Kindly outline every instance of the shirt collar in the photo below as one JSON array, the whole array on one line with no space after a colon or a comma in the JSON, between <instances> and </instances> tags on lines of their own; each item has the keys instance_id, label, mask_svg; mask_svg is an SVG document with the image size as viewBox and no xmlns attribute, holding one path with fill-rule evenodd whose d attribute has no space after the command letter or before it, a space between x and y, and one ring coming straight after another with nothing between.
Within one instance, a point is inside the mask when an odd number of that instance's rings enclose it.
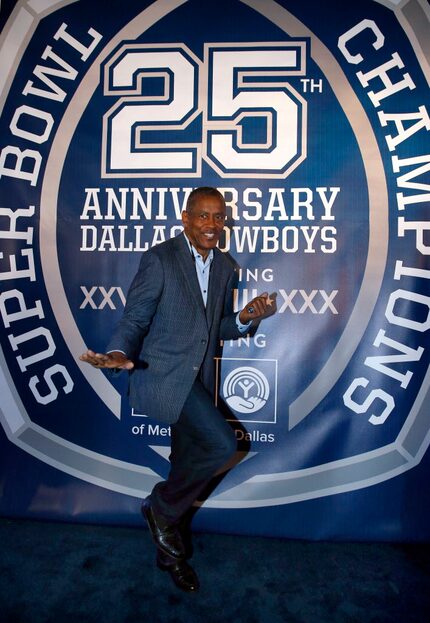
<instances>
[{"instance_id":1,"label":"shirt collar","mask_svg":"<svg viewBox=\"0 0 430 623\"><path fill-rule=\"evenodd\" d=\"M210 265L212 261L214 256L214 252L211 248L206 259L206 261L204 261L202 256L197 251L191 243L184 231L183 233L189 248L191 254L194 259L200 258L202 262L206 264L208 261Z\"/></svg>"}]
</instances>

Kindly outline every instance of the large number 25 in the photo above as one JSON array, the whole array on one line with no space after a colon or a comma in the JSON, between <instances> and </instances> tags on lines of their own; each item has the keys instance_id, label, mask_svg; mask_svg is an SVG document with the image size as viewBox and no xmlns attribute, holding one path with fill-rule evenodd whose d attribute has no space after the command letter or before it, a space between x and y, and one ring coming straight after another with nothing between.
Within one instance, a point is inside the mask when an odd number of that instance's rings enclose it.
<instances>
[{"instance_id":1,"label":"large number 25","mask_svg":"<svg viewBox=\"0 0 430 623\"><path fill-rule=\"evenodd\" d=\"M104 93L119 99L103 118L102 177L201 177L202 158L222 177L244 178L257 175L269 178L285 178L306 158L306 102L287 81L288 77L305 75L306 42L206 44L203 64L184 44L123 44L104 66ZM181 133L185 132L190 142L180 142ZM197 120L202 113L201 125Z\"/></svg>"}]
</instances>

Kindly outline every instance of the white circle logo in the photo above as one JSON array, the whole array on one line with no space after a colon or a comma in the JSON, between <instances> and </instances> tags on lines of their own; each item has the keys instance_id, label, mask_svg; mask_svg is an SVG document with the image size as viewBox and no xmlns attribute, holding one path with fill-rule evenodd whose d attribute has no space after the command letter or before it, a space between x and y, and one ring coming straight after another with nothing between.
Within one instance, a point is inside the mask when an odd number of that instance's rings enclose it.
<instances>
[{"instance_id":1,"label":"white circle logo","mask_svg":"<svg viewBox=\"0 0 430 623\"><path fill-rule=\"evenodd\" d=\"M269 384L265 375L255 368L251 367L240 367L229 373L224 382L223 387L223 394L226 402L230 408L242 414L250 414L259 411L267 402L270 393Z\"/></svg>"}]
</instances>

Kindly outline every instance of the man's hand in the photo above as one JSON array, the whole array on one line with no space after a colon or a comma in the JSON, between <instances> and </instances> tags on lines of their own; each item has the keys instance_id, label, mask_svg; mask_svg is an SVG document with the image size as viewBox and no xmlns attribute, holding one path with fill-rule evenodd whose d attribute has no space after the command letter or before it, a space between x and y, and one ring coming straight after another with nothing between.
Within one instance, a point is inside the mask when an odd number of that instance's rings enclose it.
<instances>
[{"instance_id":1,"label":"man's hand","mask_svg":"<svg viewBox=\"0 0 430 623\"><path fill-rule=\"evenodd\" d=\"M253 320L260 320L273 314L276 312L276 294L269 295L266 291L250 301L239 314L239 319L242 324L246 324Z\"/></svg>"},{"instance_id":2,"label":"man's hand","mask_svg":"<svg viewBox=\"0 0 430 623\"><path fill-rule=\"evenodd\" d=\"M134 363L125 356L122 352L114 351L108 354L96 353L91 350L86 350L88 351L79 357L80 360L88 363L96 368L111 368L126 369L130 370L134 367Z\"/></svg>"}]
</instances>

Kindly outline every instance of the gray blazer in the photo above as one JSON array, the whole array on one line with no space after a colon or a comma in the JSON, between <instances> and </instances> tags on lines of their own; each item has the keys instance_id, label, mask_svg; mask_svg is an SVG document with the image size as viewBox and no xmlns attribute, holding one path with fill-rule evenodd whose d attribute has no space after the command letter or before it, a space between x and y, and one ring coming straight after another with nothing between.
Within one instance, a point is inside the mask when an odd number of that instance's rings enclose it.
<instances>
[{"instance_id":1,"label":"gray blazer","mask_svg":"<svg viewBox=\"0 0 430 623\"><path fill-rule=\"evenodd\" d=\"M214 357L221 355L220 339L234 339L241 336L236 324L236 315L233 311L233 289L237 283L237 267L229 256L215 249L210 275L207 305L205 310L193 259L184 235L180 235L153 248L143 254L138 271L129 290L124 313L109 343L108 350L122 350L136 364L129 377L129 398L131 406L140 413L167 423L173 423L178 419L184 403L201 368L201 380L210 393L214 395L215 371Z\"/></svg>"}]
</instances>

